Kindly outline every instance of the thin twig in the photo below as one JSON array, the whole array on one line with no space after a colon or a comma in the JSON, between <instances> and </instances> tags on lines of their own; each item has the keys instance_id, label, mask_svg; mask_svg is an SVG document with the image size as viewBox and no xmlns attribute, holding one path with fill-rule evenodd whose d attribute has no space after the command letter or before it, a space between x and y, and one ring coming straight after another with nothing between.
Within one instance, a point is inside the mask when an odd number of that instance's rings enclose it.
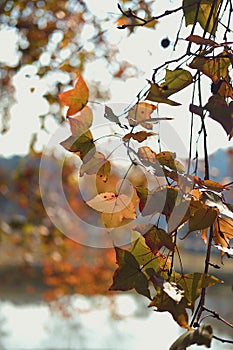
<instances>
[{"instance_id":1,"label":"thin twig","mask_svg":"<svg viewBox=\"0 0 233 350\"><path fill-rule=\"evenodd\" d=\"M212 318L213 317L219 320L227 325L232 328L233 328L233 324L230 322L226 320L220 315L215 311L210 309L203 305L202 308L204 310L212 314Z\"/></svg>"},{"instance_id":2,"label":"thin twig","mask_svg":"<svg viewBox=\"0 0 233 350\"><path fill-rule=\"evenodd\" d=\"M156 20L160 19L166 16L170 15L179 11L183 9L183 6L181 6L173 10L167 10L163 13L157 16L153 16L147 20L142 18L138 16L130 9L127 10L129 11L124 11L120 5L121 4L117 4L118 8L122 14L128 18L133 18L138 20L142 22L140 23L128 24L124 24L120 26L116 27L119 29L124 29L128 27L144 26L153 21ZM192 6L192 4L190 4L186 7Z\"/></svg>"},{"instance_id":3,"label":"thin twig","mask_svg":"<svg viewBox=\"0 0 233 350\"><path fill-rule=\"evenodd\" d=\"M221 338L217 336L213 335L213 338L224 343L228 343L233 344L233 340L229 340Z\"/></svg>"}]
</instances>

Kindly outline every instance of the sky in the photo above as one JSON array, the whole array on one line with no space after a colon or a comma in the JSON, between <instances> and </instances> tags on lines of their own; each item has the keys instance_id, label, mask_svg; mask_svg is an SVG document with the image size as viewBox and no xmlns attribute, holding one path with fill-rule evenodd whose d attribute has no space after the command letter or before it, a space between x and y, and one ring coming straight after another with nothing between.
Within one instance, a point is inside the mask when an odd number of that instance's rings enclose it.
<instances>
[{"instance_id":1,"label":"sky","mask_svg":"<svg viewBox=\"0 0 233 350\"><path fill-rule=\"evenodd\" d=\"M85 69L84 76L85 81L102 81L104 87L110 90L111 99L105 103L119 105L126 103L130 104L141 89L147 85L147 79L151 79L153 69L165 61L173 58L184 49L184 40L179 40L174 53L171 45L166 49L161 48L161 39L168 37L173 44L177 35L174 29L174 23L179 24L179 15L175 14L159 22L155 30L147 28L138 28L135 33L128 36L127 31L117 29L114 23L117 18L118 11L116 0L105 0L101 2L101 7L96 5L96 0L87 0L88 6L93 13L100 18L104 18L107 12L111 20L106 24L107 34L111 43L117 45L120 51L118 57L118 61L127 61L137 67L139 72L138 77L132 77L124 81L117 79L113 81L112 76L103 60L99 59L88 64ZM10 130L0 137L0 155L8 157L16 154L21 155L27 154L30 141L33 133L38 133L38 140L36 144L38 150L47 145L52 135L59 127L52 117L46 118L46 129L50 131L41 130L40 116L46 113L49 109L48 103L42 95L46 93L48 85L52 83L53 75L45 79L38 79L35 66L26 66L18 72L14 79L17 103L11 107ZM175 101L182 102L182 106L172 107L160 104L158 111L160 115L175 118L170 122L162 122L160 126L161 138L164 142L164 149L176 150L178 157L183 158L188 155L189 142L190 116L188 109L193 88L189 87L173 97ZM9 62L14 66L18 61L16 48L17 38L16 30L0 30L0 41L3 46L0 53L0 63ZM206 122L208 135L208 149L211 154L220 148L232 147L232 141L228 141L225 132L217 122L207 118ZM155 14L162 14L165 8L175 8L179 5L177 1L155 1ZM199 116L194 116L194 140L196 140L201 126ZM65 86L67 82L65 75L61 73L58 77L56 72L56 79L60 79L61 83ZM206 103L210 94L210 83L208 79L204 88L207 92ZM190 27L180 32L183 39L189 34ZM87 28L84 34L87 41L91 36L91 29ZM202 149L202 137L199 143L199 157L203 156ZM30 93L30 86L36 87L34 93ZM196 146L194 141L193 148L194 155Z\"/></svg>"}]
</instances>

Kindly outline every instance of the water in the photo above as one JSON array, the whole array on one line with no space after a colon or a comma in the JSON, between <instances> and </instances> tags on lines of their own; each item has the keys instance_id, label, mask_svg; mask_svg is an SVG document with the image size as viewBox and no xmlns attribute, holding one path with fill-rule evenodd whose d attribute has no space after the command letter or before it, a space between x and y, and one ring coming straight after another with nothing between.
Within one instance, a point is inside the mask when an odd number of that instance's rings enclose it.
<instances>
[{"instance_id":1,"label":"water","mask_svg":"<svg viewBox=\"0 0 233 350\"><path fill-rule=\"evenodd\" d=\"M144 299L131 294L127 295L122 294L114 298L102 297L87 298L82 296L76 296L72 298L71 317L64 317L58 312L52 312L46 303L21 303L16 305L9 301L2 301L0 304L0 350L11 350L69 350L140 350L144 348L160 350L168 350L173 341L183 332L168 313L157 313L146 307L146 303ZM232 350L232 344L223 344L213 339L211 349L216 350ZM219 328L221 338L231 339L231 331L228 326L228 334L221 333L227 331L226 326ZM232 311L232 294L229 299L225 298L224 307L226 312ZM209 301L212 306L218 306L218 295L210 297ZM197 346L193 345L188 349L192 350L197 349L201 350L206 349L204 346ZM213 322L209 318L205 322Z\"/></svg>"}]
</instances>

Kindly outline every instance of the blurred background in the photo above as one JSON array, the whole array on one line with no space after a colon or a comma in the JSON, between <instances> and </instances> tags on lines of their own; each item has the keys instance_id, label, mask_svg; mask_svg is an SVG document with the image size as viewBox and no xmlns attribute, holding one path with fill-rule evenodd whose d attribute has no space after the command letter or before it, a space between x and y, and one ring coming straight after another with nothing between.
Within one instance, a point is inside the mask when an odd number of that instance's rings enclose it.
<instances>
[{"instance_id":1,"label":"blurred background","mask_svg":"<svg viewBox=\"0 0 233 350\"><path fill-rule=\"evenodd\" d=\"M0 40L1 44L0 61L0 111L1 115L0 158L0 348L8 350L31 349L64 349L96 350L105 349L140 349L146 345L166 350L181 331L168 314L157 314L147 307L146 301L134 293L110 293L108 289L112 282L112 274L116 267L114 249L99 249L83 246L69 239L51 223L42 204L39 186L39 168L43 148L64 119L64 111L58 103L57 94L72 85L77 72L82 72L90 89L90 100L103 104L108 101L130 104L152 74L153 68L169 58L174 57L173 46L177 35L166 24L154 23L152 28L139 28L131 33L117 29L117 23L123 23L115 0L103 1L99 5L93 0L65 0L54 1L32 0L4 1L0 2ZM219 140L210 141L210 166L212 179L224 183L232 182L233 150L224 133L214 121L208 121L213 136L218 129ZM213 287L208 300L209 306L228 319L232 319L232 271L228 258L221 266L220 255L216 253L213 258L222 268L213 274L225 281L224 287ZM62 179L64 191L72 210L86 220L94 213L84 204L75 179L77 169L68 156L63 165ZM184 265L189 271L203 266L203 241L191 234L182 247ZM138 9L138 14L148 17L153 13L160 13L167 9L180 6L178 1L138 1L123 1L125 8L130 7ZM51 183L56 175L51 169L60 162L59 154L51 153L48 178ZM181 111L178 106L177 117L174 126L183 139L185 133ZM230 331L216 322L217 332L229 339ZM199 176L203 178L204 166L200 152L199 167ZM168 37L171 43L166 49L161 46L161 40ZM233 191L228 191L226 198L231 203ZM74 227L79 233L85 235L81 227ZM221 349L230 349L230 345L221 345ZM218 349L219 343L214 342L213 349ZM197 119L197 133L200 126Z\"/></svg>"}]
</instances>

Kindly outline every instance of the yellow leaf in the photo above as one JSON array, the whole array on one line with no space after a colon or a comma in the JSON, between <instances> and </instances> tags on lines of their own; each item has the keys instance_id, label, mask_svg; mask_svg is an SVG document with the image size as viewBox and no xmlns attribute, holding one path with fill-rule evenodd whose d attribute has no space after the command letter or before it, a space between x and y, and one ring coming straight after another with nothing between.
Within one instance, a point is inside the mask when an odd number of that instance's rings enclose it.
<instances>
[{"instance_id":1,"label":"yellow leaf","mask_svg":"<svg viewBox=\"0 0 233 350\"><path fill-rule=\"evenodd\" d=\"M157 109L157 106L144 102L140 102L137 104L131 109L130 110L127 116L129 123L131 126L135 126L139 124L143 126L144 128L148 129L152 129L152 125L150 124L145 123L144 121L149 120L151 119L151 115L153 112L153 111Z\"/></svg>"},{"instance_id":2,"label":"yellow leaf","mask_svg":"<svg viewBox=\"0 0 233 350\"><path fill-rule=\"evenodd\" d=\"M218 9L221 2L221 0L216 0L218 1L213 2L213 0L195 0L197 1L191 0L183 0L183 9L185 18L185 22L186 26L191 25L189 24L193 25L196 20L198 21L202 28L207 30L207 32L212 34L212 35L216 32L218 21ZM207 28L207 24L208 22L208 26Z\"/></svg>"},{"instance_id":3,"label":"yellow leaf","mask_svg":"<svg viewBox=\"0 0 233 350\"><path fill-rule=\"evenodd\" d=\"M199 57L195 57L191 63L189 65L190 68L196 69L198 70L210 78L211 78L213 82L217 82L218 81L222 78L226 78L228 75L228 67L229 67L231 63L230 59L223 53L219 55L214 58Z\"/></svg>"}]
</instances>

